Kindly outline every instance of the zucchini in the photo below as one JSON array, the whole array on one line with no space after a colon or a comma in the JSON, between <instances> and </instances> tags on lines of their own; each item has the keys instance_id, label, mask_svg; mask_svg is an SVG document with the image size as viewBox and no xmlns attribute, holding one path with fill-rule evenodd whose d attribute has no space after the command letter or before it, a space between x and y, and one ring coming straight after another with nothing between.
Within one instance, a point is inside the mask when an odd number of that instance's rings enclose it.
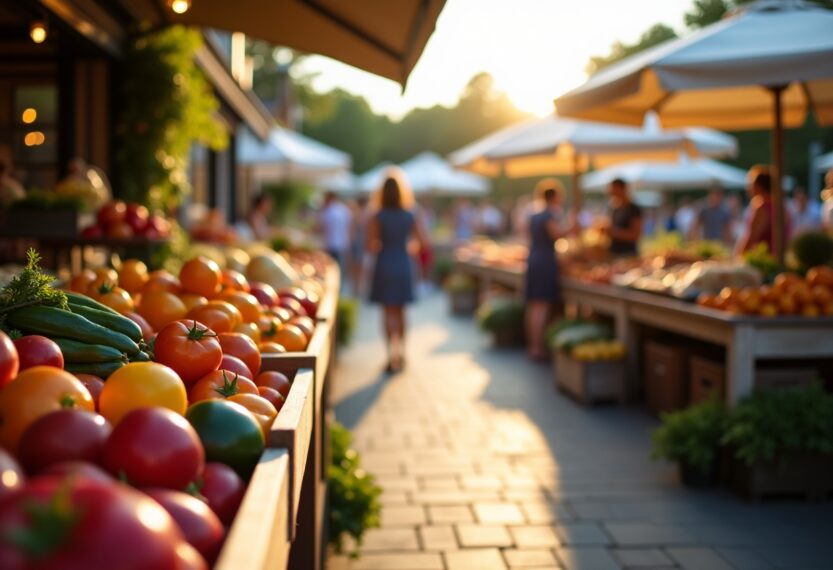
<instances>
[{"instance_id":1,"label":"zucchini","mask_svg":"<svg viewBox=\"0 0 833 570\"><path fill-rule=\"evenodd\" d=\"M51 339L59 346L64 357L65 362L78 362L82 363L93 362L101 362L126 361L124 353L111 346L96 344L91 344L71 339L63 338L55 338Z\"/></svg>"},{"instance_id":2,"label":"zucchini","mask_svg":"<svg viewBox=\"0 0 833 570\"><path fill-rule=\"evenodd\" d=\"M23 331L51 337L68 338L92 344L101 344L113 347L131 356L139 352L139 346L127 336L117 331L111 330L89 320L81 315L54 307L42 306L29 306L12 311L7 316L8 324Z\"/></svg>"},{"instance_id":3,"label":"zucchini","mask_svg":"<svg viewBox=\"0 0 833 570\"><path fill-rule=\"evenodd\" d=\"M126 317L114 312L107 312L80 305L74 305L71 301L69 307L71 312L81 316L101 326L122 334L126 336L136 343L142 341L142 331L138 324Z\"/></svg>"},{"instance_id":4,"label":"zucchini","mask_svg":"<svg viewBox=\"0 0 833 570\"><path fill-rule=\"evenodd\" d=\"M152 361L151 356L143 350L138 353L130 358L130 362L148 362Z\"/></svg>"},{"instance_id":5,"label":"zucchini","mask_svg":"<svg viewBox=\"0 0 833 570\"><path fill-rule=\"evenodd\" d=\"M69 362L65 363L65 370L73 374L90 374L101 378L105 380L114 372L124 366L124 362L118 361L110 362Z\"/></svg>"},{"instance_id":6,"label":"zucchini","mask_svg":"<svg viewBox=\"0 0 833 570\"><path fill-rule=\"evenodd\" d=\"M69 303L73 305L88 307L89 308L112 313L118 315L118 313L110 307L99 302L86 295L81 294L69 291L65 291Z\"/></svg>"}]
</instances>

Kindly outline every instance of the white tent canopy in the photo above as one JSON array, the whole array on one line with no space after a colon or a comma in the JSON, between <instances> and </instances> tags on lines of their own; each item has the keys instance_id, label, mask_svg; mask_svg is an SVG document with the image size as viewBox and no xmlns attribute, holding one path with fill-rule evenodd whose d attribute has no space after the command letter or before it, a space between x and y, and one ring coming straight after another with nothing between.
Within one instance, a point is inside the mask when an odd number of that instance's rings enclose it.
<instances>
[{"instance_id":1,"label":"white tent canopy","mask_svg":"<svg viewBox=\"0 0 833 570\"><path fill-rule=\"evenodd\" d=\"M621 178L636 188L663 191L705 189L715 185L724 188L743 188L746 184L746 171L717 161L701 157L692 159L682 154L677 162L634 161L609 167L583 176L581 182L582 188L588 192L604 192L614 179Z\"/></svg>"},{"instance_id":2,"label":"white tent canopy","mask_svg":"<svg viewBox=\"0 0 833 570\"><path fill-rule=\"evenodd\" d=\"M359 192L367 194L371 193L377 190L384 181L387 170L395 165L391 162L385 161L356 177L356 187Z\"/></svg>"},{"instance_id":3,"label":"white tent canopy","mask_svg":"<svg viewBox=\"0 0 833 570\"><path fill-rule=\"evenodd\" d=\"M318 186L326 191L330 191L344 195L350 195L357 192L357 177L351 172L346 170L340 173L326 177L318 182Z\"/></svg>"},{"instance_id":4,"label":"white tent canopy","mask_svg":"<svg viewBox=\"0 0 833 570\"><path fill-rule=\"evenodd\" d=\"M449 163L435 153L429 152L423 152L400 164L400 168L412 190L417 196L430 194L437 196L475 196L488 194L490 182L482 176L454 169ZM393 165L388 162L384 162L358 177L357 182L358 191L369 193L379 188L384 181L387 172Z\"/></svg>"},{"instance_id":5,"label":"white tent canopy","mask_svg":"<svg viewBox=\"0 0 833 570\"><path fill-rule=\"evenodd\" d=\"M245 165L260 165L283 166L288 171L314 173L326 176L350 169L351 163L350 155L296 132L281 128L276 128L271 131L266 141L260 141L244 129L239 135L237 151L240 162Z\"/></svg>"},{"instance_id":6,"label":"white tent canopy","mask_svg":"<svg viewBox=\"0 0 833 570\"><path fill-rule=\"evenodd\" d=\"M824 170L833 169L833 152L820 156L815 159L814 165L817 170Z\"/></svg>"}]
</instances>

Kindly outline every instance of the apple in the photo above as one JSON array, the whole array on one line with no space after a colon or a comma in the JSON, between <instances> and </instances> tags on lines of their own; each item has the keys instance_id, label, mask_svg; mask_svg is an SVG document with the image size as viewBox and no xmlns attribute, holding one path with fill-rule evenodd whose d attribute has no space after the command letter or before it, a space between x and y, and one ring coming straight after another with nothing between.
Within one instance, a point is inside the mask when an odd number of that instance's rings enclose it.
<instances>
[{"instance_id":1,"label":"apple","mask_svg":"<svg viewBox=\"0 0 833 570\"><path fill-rule=\"evenodd\" d=\"M154 213L148 220L147 228L144 234L148 237L169 237L171 229L170 224L164 217Z\"/></svg>"},{"instance_id":2,"label":"apple","mask_svg":"<svg viewBox=\"0 0 833 570\"><path fill-rule=\"evenodd\" d=\"M94 225L84 228L81 233L81 236L85 238L101 238L104 234L102 228L97 225Z\"/></svg>"},{"instance_id":3,"label":"apple","mask_svg":"<svg viewBox=\"0 0 833 570\"><path fill-rule=\"evenodd\" d=\"M121 201L114 201L106 204L99 209L97 216L98 225L103 229L106 230L119 223L124 222L127 208L125 203Z\"/></svg>"},{"instance_id":4,"label":"apple","mask_svg":"<svg viewBox=\"0 0 833 570\"><path fill-rule=\"evenodd\" d=\"M107 236L111 238L118 239L127 239L132 238L134 234L133 230L130 225L125 222L119 222L109 227L107 231Z\"/></svg>"},{"instance_id":5,"label":"apple","mask_svg":"<svg viewBox=\"0 0 833 570\"><path fill-rule=\"evenodd\" d=\"M288 297L293 298L300 302L307 297L307 293L302 288L298 287L285 287L278 290L278 294L281 297Z\"/></svg>"},{"instance_id":6,"label":"apple","mask_svg":"<svg viewBox=\"0 0 833 570\"><path fill-rule=\"evenodd\" d=\"M125 221L132 229L135 234L142 234L147 227L150 214L147 208L141 204L131 203L126 205Z\"/></svg>"},{"instance_id":7,"label":"apple","mask_svg":"<svg viewBox=\"0 0 833 570\"><path fill-rule=\"evenodd\" d=\"M250 282L250 291L252 295L256 297L259 303L268 307L272 307L278 304L278 296L273 287L265 283L259 282Z\"/></svg>"},{"instance_id":8,"label":"apple","mask_svg":"<svg viewBox=\"0 0 833 570\"><path fill-rule=\"evenodd\" d=\"M300 302L296 299L292 297L281 296L278 302L278 306L282 307L286 309L295 316L307 316L307 314Z\"/></svg>"},{"instance_id":9,"label":"apple","mask_svg":"<svg viewBox=\"0 0 833 570\"><path fill-rule=\"evenodd\" d=\"M306 297L300 301L308 316L315 318L317 314L320 297L316 292L312 291L307 291Z\"/></svg>"}]
</instances>

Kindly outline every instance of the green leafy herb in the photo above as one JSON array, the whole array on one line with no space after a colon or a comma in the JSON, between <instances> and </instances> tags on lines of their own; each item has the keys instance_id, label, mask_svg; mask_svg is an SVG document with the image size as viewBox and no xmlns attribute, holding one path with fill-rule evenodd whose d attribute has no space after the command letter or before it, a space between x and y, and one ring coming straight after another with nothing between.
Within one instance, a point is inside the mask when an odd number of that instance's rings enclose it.
<instances>
[{"instance_id":1,"label":"green leafy herb","mask_svg":"<svg viewBox=\"0 0 833 570\"><path fill-rule=\"evenodd\" d=\"M704 474L708 473L715 465L722 437L725 430L727 413L722 403L716 397L705 402L679 411L662 414L662 426L654 431L652 457L682 462Z\"/></svg>"},{"instance_id":2,"label":"green leafy herb","mask_svg":"<svg viewBox=\"0 0 833 570\"><path fill-rule=\"evenodd\" d=\"M3 321L6 314L16 309L33 305L42 305L55 306L68 311L67 297L63 292L53 287L54 278L42 272L39 266L40 256L33 248L27 252L28 260L25 269L0 291L0 328L8 330Z\"/></svg>"}]
</instances>

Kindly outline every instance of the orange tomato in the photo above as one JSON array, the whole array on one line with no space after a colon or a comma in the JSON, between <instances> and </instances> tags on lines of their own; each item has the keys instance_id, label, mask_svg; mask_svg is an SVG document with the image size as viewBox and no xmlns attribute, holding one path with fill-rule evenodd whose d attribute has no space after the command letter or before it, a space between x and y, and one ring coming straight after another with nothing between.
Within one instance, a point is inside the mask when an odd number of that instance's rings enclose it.
<instances>
[{"instance_id":1,"label":"orange tomato","mask_svg":"<svg viewBox=\"0 0 833 570\"><path fill-rule=\"evenodd\" d=\"M153 329L146 319L137 313L135 312L128 312L123 315L135 322L141 328L142 334L143 339L147 342L154 333Z\"/></svg>"},{"instance_id":2,"label":"orange tomato","mask_svg":"<svg viewBox=\"0 0 833 570\"><path fill-rule=\"evenodd\" d=\"M833 302L829 303L823 307L821 309L822 314L826 316L833 316Z\"/></svg>"},{"instance_id":3,"label":"orange tomato","mask_svg":"<svg viewBox=\"0 0 833 570\"><path fill-rule=\"evenodd\" d=\"M234 305L240 312L242 316L243 322L250 323L256 323L261 314L261 306L255 297L251 294L240 291L227 291L222 293L220 299Z\"/></svg>"},{"instance_id":4,"label":"orange tomato","mask_svg":"<svg viewBox=\"0 0 833 570\"><path fill-rule=\"evenodd\" d=\"M222 276L220 268L217 263L212 260L202 256L198 256L185 263L181 270L179 277L184 291L212 299L220 290L220 281Z\"/></svg>"},{"instance_id":5,"label":"orange tomato","mask_svg":"<svg viewBox=\"0 0 833 570\"><path fill-rule=\"evenodd\" d=\"M258 346L259 351L263 354L279 354L286 353L286 348L279 344L274 342L261 342Z\"/></svg>"},{"instance_id":6,"label":"orange tomato","mask_svg":"<svg viewBox=\"0 0 833 570\"><path fill-rule=\"evenodd\" d=\"M212 308L222 311L228 315L231 321L231 329L243 322L242 315L237 307L225 301L219 300L210 300L206 306Z\"/></svg>"},{"instance_id":7,"label":"orange tomato","mask_svg":"<svg viewBox=\"0 0 833 570\"><path fill-rule=\"evenodd\" d=\"M243 406L254 416L263 431L264 436L268 441L268 434L277 415L277 410L275 406L267 400L259 395L245 393L227 397L228 401L234 402Z\"/></svg>"},{"instance_id":8,"label":"orange tomato","mask_svg":"<svg viewBox=\"0 0 833 570\"><path fill-rule=\"evenodd\" d=\"M768 302L761 305L759 309L759 315L765 317L774 317L778 315L779 310L777 305L769 302Z\"/></svg>"},{"instance_id":9,"label":"orange tomato","mask_svg":"<svg viewBox=\"0 0 833 570\"><path fill-rule=\"evenodd\" d=\"M227 269L222 272L221 283L222 290L234 290L246 292L250 292L250 287L246 277L239 272L231 269Z\"/></svg>"},{"instance_id":10,"label":"orange tomato","mask_svg":"<svg viewBox=\"0 0 833 570\"><path fill-rule=\"evenodd\" d=\"M820 286L831 288L833 288L833 268L825 266L816 266L807 271L806 278L808 283L811 287Z\"/></svg>"},{"instance_id":11,"label":"orange tomato","mask_svg":"<svg viewBox=\"0 0 833 570\"><path fill-rule=\"evenodd\" d=\"M816 285L811 288L811 295L814 303L822 307L823 307L833 301L833 292L828 287L821 285Z\"/></svg>"},{"instance_id":12,"label":"orange tomato","mask_svg":"<svg viewBox=\"0 0 833 570\"><path fill-rule=\"evenodd\" d=\"M281 321L267 313L260 316L257 323L258 328L261 334L261 338L264 339L274 336L278 328L282 325Z\"/></svg>"},{"instance_id":13,"label":"orange tomato","mask_svg":"<svg viewBox=\"0 0 833 570\"><path fill-rule=\"evenodd\" d=\"M242 323L236 327L233 332L241 333L247 336L252 339L255 343L259 343L261 340L261 333L258 327L255 323Z\"/></svg>"},{"instance_id":14,"label":"orange tomato","mask_svg":"<svg viewBox=\"0 0 833 570\"><path fill-rule=\"evenodd\" d=\"M806 282L802 280L789 284L787 287L786 292L794 297L797 304L803 306L812 303L813 298L811 294L810 289Z\"/></svg>"},{"instance_id":15,"label":"orange tomato","mask_svg":"<svg viewBox=\"0 0 833 570\"><path fill-rule=\"evenodd\" d=\"M305 350L309 340L300 328L292 324L287 324L278 330L273 340L285 347L288 352L297 352Z\"/></svg>"},{"instance_id":16,"label":"orange tomato","mask_svg":"<svg viewBox=\"0 0 833 570\"><path fill-rule=\"evenodd\" d=\"M92 396L82 383L70 373L58 368L47 366L34 366L23 371L0 391L0 445L15 455L20 438L28 426L43 415L64 408L75 408L95 412L95 406Z\"/></svg>"},{"instance_id":17,"label":"orange tomato","mask_svg":"<svg viewBox=\"0 0 833 570\"><path fill-rule=\"evenodd\" d=\"M192 319L204 325L216 333L228 332L232 332L231 318L228 314L219 309L205 305L201 305L194 308L188 312L186 319Z\"/></svg>"},{"instance_id":18,"label":"orange tomato","mask_svg":"<svg viewBox=\"0 0 833 570\"><path fill-rule=\"evenodd\" d=\"M186 308L182 301L174 294L164 291L157 290L143 294L142 299L137 311L141 316L145 318L154 330L158 331L164 326L170 322L181 319L186 315Z\"/></svg>"},{"instance_id":19,"label":"orange tomato","mask_svg":"<svg viewBox=\"0 0 833 570\"><path fill-rule=\"evenodd\" d=\"M149 278L147 266L141 260L133 259L128 259L123 262L119 271L119 285L124 289L130 293L135 293L140 291L147 282Z\"/></svg>"},{"instance_id":20,"label":"orange tomato","mask_svg":"<svg viewBox=\"0 0 833 570\"><path fill-rule=\"evenodd\" d=\"M777 300L780 295L780 293L774 289L775 288L769 285L764 285L759 288L759 290L762 302L767 303L777 303Z\"/></svg>"},{"instance_id":21,"label":"orange tomato","mask_svg":"<svg viewBox=\"0 0 833 570\"><path fill-rule=\"evenodd\" d=\"M71 291L82 294L89 294L92 283L96 280L97 276L92 270L86 268L72 277L68 285L68 289Z\"/></svg>"},{"instance_id":22,"label":"orange tomato","mask_svg":"<svg viewBox=\"0 0 833 570\"><path fill-rule=\"evenodd\" d=\"M129 293L125 290L119 287L115 287L109 290L104 286L100 293L94 297L98 301L103 304L122 314L134 311L134 302Z\"/></svg>"},{"instance_id":23,"label":"orange tomato","mask_svg":"<svg viewBox=\"0 0 833 570\"><path fill-rule=\"evenodd\" d=\"M204 400L213 399L224 399L242 393L257 394L257 387L252 380L233 373L226 370L221 369L212 372L203 377L192 386L188 394L189 402L193 403Z\"/></svg>"},{"instance_id":24,"label":"orange tomato","mask_svg":"<svg viewBox=\"0 0 833 570\"><path fill-rule=\"evenodd\" d=\"M259 373L261 365L261 357L256 342L248 336L241 333L236 332L228 333L218 334L217 338L222 348L223 353L239 358L255 376Z\"/></svg>"},{"instance_id":25,"label":"orange tomato","mask_svg":"<svg viewBox=\"0 0 833 570\"><path fill-rule=\"evenodd\" d=\"M780 295L778 299L778 308L780 314L789 315L797 313L798 306L794 297L789 294L785 293Z\"/></svg>"},{"instance_id":26,"label":"orange tomato","mask_svg":"<svg viewBox=\"0 0 833 570\"><path fill-rule=\"evenodd\" d=\"M107 268L100 268L96 270L96 278L89 286L89 294L94 295L99 294L102 288L115 288L118 284L118 275L114 270Z\"/></svg>"},{"instance_id":27,"label":"orange tomato","mask_svg":"<svg viewBox=\"0 0 833 570\"><path fill-rule=\"evenodd\" d=\"M281 323L285 323L289 321L293 316L290 311L283 307L273 307L268 311L274 316L279 319Z\"/></svg>"},{"instance_id":28,"label":"orange tomato","mask_svg":"<svg viewBox=\"0 0 833 570\"><path fill-rule=\"evenodd\" d=\"M196 307L207 304L209 300L202 296L189 293L183 293L179 295L180 299L186 307L187 310L189 311Z\"/></svg>"},{"instance_id":29,"label":"orange tomato","mask_svg":"<svg viewBox=\"0 0 833 570\"><path fill-rule=\"evenodd\" d=\"M289 323L299 328L303 332L307 339L311 338L315 328L315 324L313 320L309 317L305 316L294 317Z\"/></svg>"},{"instance_id":30,"label":"orange tomato","mask_svg":"<svg viewBox=\"0 0 833 570\"><path fill-rule=\"evenodd\" d=\"M759 311L761 303L761 296L759 290L755 288L744 288L738 293L737 300L739 304L746 313L754 314Z\"/></svg>"},{"instance_id":31,"label":"orange tomato","mask_svg":"<svg viewBox=\"0 0 833 570\"><path fill-rule=\"evenodd\" d=\"M164 270L158 270L150 273L147 281L144 285L141 290L142 293L148 293L154 291L165 291L173 293L179 293L181 286L179 279L170 273Z\"/></svg>"},{"instance_id":32,"label":"orange tomato","mask_svg":"<svg viewBox=\"0 0 833 570\"><path fill-rule=\"evenodd\" d=\"M773 284L776 290L783 292L787 291L790 285L802 281L801 277L795 273L789 272L782 272L777 275L774 280Z\"/></svg>"},{"instance_id":33,"label":"orange tomato","mask_svg":"<svg viewBox=\"0 0 833 570\"><path fill-rule=\"evenodd\" d=\"M818 317L820 314L819 308L813 304L808 304L803 306L801 310L800 314L805 317Z\"/></svg>"},{"instance_id":34,"label":"orange tomato","mask_svg":"<svg viewBox=\"0 0 833 570\"><path fill-rule=\"evenodd\" d=\"M697 304L704 307L714 308L716 301L716 296L712 294L706 293L701 293L697 298Z\"/></svg>"}]
</instances>

